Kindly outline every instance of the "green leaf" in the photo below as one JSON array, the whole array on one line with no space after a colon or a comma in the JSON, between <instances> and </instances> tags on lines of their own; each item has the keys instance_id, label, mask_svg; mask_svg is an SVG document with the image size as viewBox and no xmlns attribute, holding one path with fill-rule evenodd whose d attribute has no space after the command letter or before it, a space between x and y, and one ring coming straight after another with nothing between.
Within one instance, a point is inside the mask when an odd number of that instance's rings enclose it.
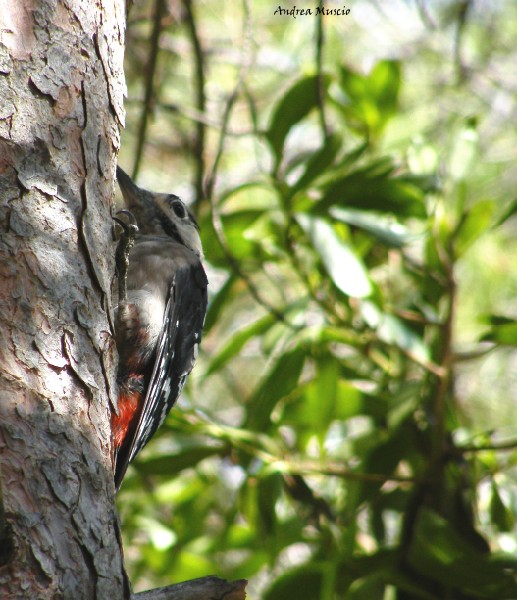
<instances>
[{"instance_id":1,"label":"green leaf","mask_svg":"<svg viewBox=\"0 0 517 600\"><path fill-rule=\"evenodd\" d=\"M336 166L342 170L350 168L354 163L358 162L361 157L366 153L369 148L368 142L363 142L355 148L347 153L341 158Z\"/></svg>"},{"instance_id":2,"label":"green leaf","mask_svg":"<svg viewBox=\"0 0 517 600\"><path fill-rule=\"evenodd\" d=\"M414 217L421 218L426 216L423 191L412 180L402 177L392 177L389 173L383 174L370 174L364 171L358 171L337 178L327 185L322 197L316 208L320 211L328 210L332 206L344 207L375 211L381 214L393 214L399 217Z\"/></svg>"},{"instance_id":3,"label":"green leaf","mask_svg":"<svg viewBox=\"0 0 517 600\"><path fill-rule=\"evenodd\" d=\"M387 435L381 435L378 431L374 436L375 446L364 454L359 451L360 439L356 449L358 455L363 454L364 458L361 472L366 473L388 475L392 474L399 463L401 459L405 457L405 450L408 442L405 429L401 427ZM357 506L363 502L369 501L378 494L378 493L384 482L368 482L367 481L356 484L354 492L350 494L350 499L352 506Z\"/></svg>"},{"instance_id":4,"label":"green leaf","mask_svg":"<svg viewBox=\"0 0 517 600\"><path fill-rule=\"evenodd\" d=\"M203 573L209 573L214 572L215 566L212 560L207 553L203 553L191 551L187 548L182 548L178 556L177 569L186 580L201 577Z\"/></svg>"},{"instance_id":5,"label":"green leaf","mask_svg":"<svg viewBox=\"0 0 517 600\"><path fill-rule=\"evenodd\" d=\"M320 256L324 266L329 275L340 290L351 297L361 298L371 295L372 287L367 270L348 244L339 239L333 227L323 220L305 214L297 215L298 222L309 237L313 246Z\"/></svg>"},{"instance_id":6,"label":"green leaf","mask_svg":"<svg viewBox=\"0 0 517 600\"><path fill-rule=\"evenodd\" d=\"M407 157L408 165L412 173L418 176L430 176L436 173L439 163L439 154L436 147L420 136L416 136L407 150Z\"/></svg>"},{"instance_id":7,"label":"green leaf","mask_svg":"<svg viewBox=\"0 0 517 600\"><path fill-rule=\"evenodd\" d=\"M425 362L429 360L430 356L430 351L421 338L398 318L394 315L382 312L377 305L370 301L364 301L361 305L361 313L369 326L377 331L379 338L386 343L399 347L408 353L417 360Z\"/></svg>"},{"instance_id":8,"label":"green leaf","mask_svg":"<svg viewBox=\"0 0 517 600\"><path fill-rule=\"evenodd\" d=\"M517 213L517 198L512 199L508 204L503 210L497 217L492 227L498 227L503 224Z\"/></svg>"},{"instance_id":9,"label":"green leaf","mask_svg":"<svg viewBox=\"0 0 517 600\"><path fill-rule=\"evenodd\" d=\"M389 429L393 430L402 425L404 421L414 414L418 407L421 401L420 394L421 393L420 382L407 381L398 389L395 397L389 399L389 412L387 420Z\"/></svg>"},{"instance_id":10,"label":"green leaf","mask_svg":"<svg viewBox=\"0 0 517 600\"><path fill-rule=\"evenodd\" d=\"M296 398L287 405L283 417L283 423L291 424L299 429L303 427L312 433L323 432L327 433L329 424L333 420L338 420L342 422L359 415L367 415L376 420L385 419L387 412L386 402L380 398L363 392L349 382L343 379L334 380L333 367L329 364L326 368L321 370L316 377L300 388L301 394L300 400ZM330 373L328 382L323 379L327 368ZM334 358L335 366L339 366ZM320 390L324 393L319 394Z\"/></svg>"},{"instance_id":11,"label":"green leaf","mask_svg":"<svg viewBox=\"0 0 517 600\"><path fill-rule=\"evenodd\" d=\"M293 338L298 343L307 347L313 347L317 346L326 349L329 343L335 342L342 345L353 347L362 347L361 335L350 327L341 327L325 325L311 325L297 331ZM308 305L306 301L303 303L298 301L297 305L302 307L305 317ZM294 315L293 322L297 317L299 315Z\"/></svg>"},{"instance_id":12,"label":"green leaf","mask_svg":"<svg viewBox=\"0 0 517 600\"><path fill-rule=\"evenodd\" d=\"M449 161L449 172L452 178L456 180L463 180L471 173L474 167L474 161L477 155L479 142L479 136L474 123L470 120L465 127L461 129L457 135Z\"/></svg>"},{"instance_id":13,"label":"green leaf","mask_svg":"<svg viewBox=\"0 0 517 600\"><path fill-rule=\"evenodd\" d=\"M316 600L321 598L324 584L324 578L325 570L319 565L310 563L294 569L277 578L271 587L267 590L263 596L263 600L300 600L300 598L312 599Z\"/></svg>"},{"instance_id":14,"label":"green leaf","mask_svg":"<svg viewBox=\"0 0 517 600\"><path fill-rule=\"evenodd\" d=\"M231 571L233 579L243 579L248 578L252 575L256 574L261 568L265 567L270 560L270 554L263 551L258 551L255 547L251 554L243 552L238 564L232 564Z\"/></svg>"},{"instance_id":15,"label":"green leaf","mask_svg":"<svg viewBox=\"0 0 517 600\"><path fill-rule=\"evenodd\" d=\"M268 314L247 326L233 332L230 339L219 352L215 353L211 361L205 374L205 378L214 372L219 370L232 358L238 353L251 338L258 336L266 332L276 321L276 317Z\"/></svg>"},{"instance_id":16,"label":"green leaf","mask_svg":"<svg viewBox=\"0 0 517 600\"><path fill-rule=\"evenodd\" d=\"M229 247L235 257L244 259L252 257L256 254L257 244L247 238L245 234L246 230L251 227L264 213L260 210L242 210L244 211L234 212L223 217L223 222L226 240Z\"/></svg>"},{"instance_id":17,"label":"green leaf","mask_svg":"<svg viewBox=\"0 0 517 600\"><path fill-rule=\"evenodd\" d=\"M421 508L415 526L413 541L408 553L408 561L411 567L426 577L431 577L449 589L453 588L459 592L473 594L475 598L510 600L517 597L517 583L512 575L496 562L492 562L486 554L477 552L468 542L458 535L450 523L433 511Z\"/></svg>"},{"instance_id":18,"label":"green leaf","mask_svg":"<svg viewBox=\"0 0 517 600\"><path fill-rule=\"evenodd\" d=\"M262 533L270 534L276 529L276 503L282 491L282 476L276 472L265 477L260 477L258 481L258 492L257 496L258 506L258 512Z\"/></svg>"},{"instance_id":19,"label":"green leaf","mask_svg":"<svg viewBox=\"0 0 517 600\"><path fill-rule=\"evenodd\" d=\"M356 72L344 65L339 67L339 83L341 88L349 99L358 101L362 98L368 95L368 86L367 77L361 74Z\"/></svg>"},{"instance_id":20,"label":"green leaf","mask_svg":"<svg viewBox=\"0 0 517 600\"><path fill-rule=\"evenodd\" d=\"M390 118L395 112L397 107L400 84L400 62L387 60L378 62L368 75L362 75L345 66L341 66L339 70L339 77L340 93L334 94L333 100L338 109L349 119L350 124L369 135L378 136Z\"/></svg>"},{"instance_id":21,"label":"green leaf","mask_svg":"<svg viewBox=\"0 0 517 600\"><path fill-rule=\"evenodd\" d=\"M197 446L187 448L175 454L163 455L144 460L140 459L134 463L135 469L139 472L146 475L175 475L184 470L195 466L205 459L221 453L221 445L213 446L202 445L204 446Z\"/></svg>"},{"instance_id":22,"label":"green leaf","mask_svg":"<svg viewBox=\"0 0 517 600\"><path fill-rule=\"evenodd\" d=\"M366 577L355 580L347 591L347 600L371 600L375 598L384 598L385 582L381 576L371 575Z\"/></svg>"},{"instance_id":23,"label":"green leaf","mask_svg":"<svg viewBox=\"0 0 517 600\"><path fill-rule=\"evenodd\" d=\"M504 345L517 346L517 321L503 316L495 315L489 315L490 330L481 337L481 341L488 341Z\"/></svg>"},{"instance_id":24,"label":"green leaf","mask_svg":"<svg viewBox=\"0 0 517 600\"><path fill-rule=\"evenodd\" d=\"M223 216L235 212L239 212L249 210L260 210L265 211L273 209L277 206L277 199L274 190L268 182L260 180L255 181L248 181L230 188L219 195L218 202Z\"/></svg>"},{"instance_id":25,"label":"green leaf","mask_svg":"<svg viewBox=\"0 0 517 600\"><path fill-rule=\"evenodd\" d=\"M366 415L371 416L375 419L381 419L385 417L387 410L386 402L379 397L365 393L360 390L348 381L340 380L337 387L336 408L336 418L343 421L358 415Z\"/></svg>"},{"instance_id":26,"label":"green leaf","mask_svg":"<svg viewBox=\"0 0 517 600\"><path fill-rule=\"evenodd\" d=\"M297 348L280 356L269 372L256 389L249 401L249 412L247 424L248 429L260 430L264 429L270 420L270 416L278 401L288 395L296 388L305 360L305 350Z\"/></svg>"},{"instance_id":27,"label":"green leaf","mask_svg":"<svg viewBox=\"0 0 517 600\"><path fill-rule=\"evenodd\" d=\"M401 66L399 61L389 60L384 60L378 62L371 71L368 80L368 85L371 96L376 99L378 106L383 114L389 115L396 111L401 78Z\"/></svg>"},{"instance_id":28,"label":"green leaf","mask_svg":"<svg viewBox=\"0 0 517 600\"><path fill-rule=\"evenodd\" d=\"M326 170L334 161L342 145L342 139L340 135L334 133L326 139L322 148L311 154L309 158L306 162L305 168L303 173L291 189L291 194L293 195L308 186L314 179L323 174Z\"/></svg>"},{"instance_id":29,"label":"green leaf","mask_svg":"<svg viewBox=\"0 0 517 600\"><path fill-rule=\"evenodd\" d=\"M465 216L456 232L456 242L455 246L458 257L460 256L482 235L488 231L491 225L496 206L493 200L478 201Z\"/></svg>"},{"instance_id":30,"label":"green leaf","mask_svg":"<svg viewBox=\"0 0 517 600\"><path fill-rule=\"evenodd\" d=\"M329 353L317 359L316 366L316 373L315 377L307 388L306 393L306 400L303 407L305 417L311 425L313 431L324 438L330 423L333 419L335 414L336 404L339 367L338 363L335 357Z\"/></svg>"},{"instance_id":31,"label":"green leaf","mask_svg":"<svg viewBox=\"0 0 517 600\"><path fill-rule=\"evenodd\" d=\"M247 238L245 234L246 230L252 227L255 222L264 214L264 210L240 210L222 215L223 228L227 244L236 258L243 260L249 260L256 261L261 252L260 246L254 241ZM207 215L202 220L200 224L202 234L203 247L205 255L210 257L210 264L224 269L228 269L228 259L222 249L213 225L211 218Z\"/></svg>"},{"instance_id":32,"label":"green leaf","mask_svg":"<svg viewBox=\"0 0 517 600\"><path fill-rule=\"evenodd\" d=\"M341 576L349 569L355 576L355 581L350 587L345 598L363 598L367 600L375 600L383 598L393 598L392 594L380 593L374 587L382 582L386 586L395 586L400 596L412 600L443 600L424 588L424 581L420 577L416 581L412 581L410 573L406 573L397 566L400 561L399 553L396 549L391 550L381 549L375 553L366 555L359 555L355 552L351 557L346 557L342 564L338 566L338 571ZM425 582L431 587L430 582ZM359 596L353 596L355 592ZM367 594L371 590L370 596Z\"/></svg>"},{"instance_id":33,"label":"green leaf","mask_svg":"<svg viewBox=\"0 0 517 600\"><path fill-rule=\"evenodd\" d=\"M501 532L512 532L515 524L515 517L513 513L502 501L497 484L494 480L492 480L491 491L490 514L492 524Z\"/></svg>"},{"instance_id":34,"label":"green leaf","mask_svg":"<svg viewBox=\"0 0 517 600\"><path fill-rule=\"evenodd\" d=\"M217 323L220 316L226 306L230 301L234 286L238 279L234 273L230 273L225 282L214 296L211 297L203 329L204 333L206 333Z\"/></svg>"},{"instance_id":35,"label":"green leaf","mask_svg":"<svg viewBox=\"0 0 517 600\"><path fill-rule=\"evenodd\" d=\"M284 94L274 109L269 128L266 134L266 138L269 142L275 154L277 166L280 162L283 154L283 150L285 139L292 127L304 118L311 110L317 106L319 101L318 84L318 75L311 75L303 78L299 80ZM330 76L324 76L322 80L323 91L326 91L330 82Z\"/></svg>"},{"instance_id":36,"label":"green leaf","mask_svg":"<svg viewBox=\"0 0 517 600\"><path fill-rule=\"evenodd\" d=\"M143 515L138 517L138 523L141 529L146 532L149 537L151 542L155 548L162 551L167 550L176 543L177 537L174 531L167 527L156 519Z\"/></svg>"},{"instance_id":37,"label":"green leaf","mask_svg":"<svg viewBox=\"0 0 517 600\"><path fill-rule=\"evenodd\" d=\"M387 217L354 209L337 208L335 207L330 209L331 216L338 220L357 227L369 233L381 243L389 247L396 248L400 248L415 240L417 236L409 231L406 227Z\"/></svg>"}]
</instances>

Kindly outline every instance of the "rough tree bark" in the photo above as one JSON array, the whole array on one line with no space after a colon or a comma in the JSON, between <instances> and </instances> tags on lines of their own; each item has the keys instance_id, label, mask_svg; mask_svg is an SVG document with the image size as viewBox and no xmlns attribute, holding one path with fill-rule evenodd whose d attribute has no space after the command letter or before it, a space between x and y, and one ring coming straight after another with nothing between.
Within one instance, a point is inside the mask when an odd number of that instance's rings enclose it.
<instances>
[{"instance_id":1,"label":"rough tree bark","mask_svg":"<svg viewBox=\"0 0 517 600\"><path fill-rule=\"evenodd\" d=\"M110 290L113 265L111 246L111 218L115 157L119 144L119 128L123 120L123 47L125 11L124 0L65 0L0 0L0 453L0 467L7 528L8 539L0 540L6 564L0 567L0 598L123 598L129 594L117 532L110 448L109 403L114 391L114 347L110 317ZM11 542L13 552L4 552Z\"/></svg>"},{"instance_id":2,"label":"rough tree bark","mask_svg":"<svg viewBox=\"0 0 517 600\"><path fill-rule=\"evenodd\" d=\"M110 289L114 272L111 216L115 163L124 111L123 45L126 9L123 0L0 0L0 598L79 599L131 598L130 587L124 570L115 510L110 431L110 404L115 398L115 353ZM132 596L136 598L214 599L240 600L245 597L245 581L229 583L213 576Z\"/></svg>"}]
</instances>

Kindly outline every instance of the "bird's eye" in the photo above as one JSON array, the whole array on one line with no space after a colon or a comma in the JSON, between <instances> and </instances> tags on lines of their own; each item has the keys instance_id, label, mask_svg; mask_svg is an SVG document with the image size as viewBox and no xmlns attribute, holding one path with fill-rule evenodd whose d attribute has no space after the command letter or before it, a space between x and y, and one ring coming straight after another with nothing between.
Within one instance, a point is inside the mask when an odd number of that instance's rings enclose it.
<instances>
[{"instance_id":1,"label":"bird's eye","mask_svg":"<svg viewBox=\"0 0 517 600\"><path fill-rule=\"evenodd\" d=\"M181 219L185 218L186 214L186 212L185 208L181 202L174 202L172 206L173 210L177 217Z\"/></svg>"}]
</instances>

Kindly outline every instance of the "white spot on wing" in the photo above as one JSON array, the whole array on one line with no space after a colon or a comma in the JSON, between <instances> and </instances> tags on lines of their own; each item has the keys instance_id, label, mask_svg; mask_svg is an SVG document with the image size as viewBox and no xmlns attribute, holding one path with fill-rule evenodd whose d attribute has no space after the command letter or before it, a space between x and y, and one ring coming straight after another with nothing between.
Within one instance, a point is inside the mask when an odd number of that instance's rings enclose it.
<instances>
[{"instance_id":1,"label":"white spot on wing","mask_svg":"<svg viewBox=\"0 0 517 600\"><path fill-rule=\"evenodd\" d=\"M170 378L167 378L164 383L163 388L163 395L166 397L168 397L170 393L171 387L171 382Z\"/></svg>"},{"instance_id":2,"label":"white spot on wing","mask_svg":"<svg viewBox=\"0 0 517 600\"><path fill-rule=\"evenodd\" d=\"M162 412L160 416L159 423L158 427L162 425L168 413L169 409L169 404L167 403L165 403L163 407Z\"/></svg>"}]
</instances>

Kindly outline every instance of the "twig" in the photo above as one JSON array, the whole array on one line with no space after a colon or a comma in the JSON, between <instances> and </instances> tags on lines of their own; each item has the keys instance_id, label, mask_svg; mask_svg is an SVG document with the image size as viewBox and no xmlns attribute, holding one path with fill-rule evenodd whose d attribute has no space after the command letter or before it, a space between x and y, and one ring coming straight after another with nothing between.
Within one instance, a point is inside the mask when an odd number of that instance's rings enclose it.
<instances>
[{"instance_id":1,"label":"twig","mask_svg":"<svg viewBox=\"0 0 517 600\"><path fill-rule=\"evenodd\" d=\"M289 496L296 501L305 506L309 507L311 514L311 518L318 527L319 516L323 516L330 521L335 522L336 518L334 512L328 502L314 492L301 475L284 474L283 478L284 488Z\"/></svg>"},{"instance_id":2,"label":"twig","mask_svg":"<svg viewBox=\"0 0 517 600\"><path fill-rule=\"evenodd\" d=\"M425 3L425 0L416 0L416 5L422 21L427 28L435 31L438 27L432 18Z\"/></svg>"},{"instance_id":3,"label":"twig","mask_svg":"<svg viewBox=\"0 0 517 600\"><path fill-rule=\"evenodd\" d=\"M470 351L471 352L456 352L453 357L453 362L458 363L470 361L485 357L499 347L495 344L487 348L482 348Z\"/></svg>"},{"instance_id":4,"label":"twig","mask_svg":"<svg viewBox=\"0 0 517 600\"><path fill-rule=\"evenodd\" d=\"M452 243L450 239L446 247L437 243L437 250L444 274L443 286L447 295L444 319L439 325L440 336L440 344L435 364L440 370L430 398L430 409L433 415L433 421L431 425L432 446L425 477L416 487L407 505L400 535L401 563L405 563L414 534L416 521L421 507L426 504L428 498L435 498L443 482L445 465L450 458L452 442L447 434L446 421L446 404L448 392L453 381L454 356L452 347L454 318L455 318L456 286L453 265L454 253Z\"/></svg>"},{"instance_id":5,"label":"twig","mask_svg":"<svg viewBox=\"0 0 517 600\"><path fill-rule=\"evenodd\" d=\"M213 423L196 413L184 414L180 416L176 413L176 421L180 427L183 425L196 431L202 430L204 434L226 442L231 446L240 450L261 461L272 469L283 475L302 476L331 476L353 481L382 483L391 481L403 483L421 483L421 478L393 474L373 473L363 473L349 468L340 463L326 460L321 462L317 461L298 461L277 455L281 453L281 449L270 442L266 450L266 443L262 443L264 436L248 430ZM224 451L227 455L228 449L224 447Z\"/></svg>"},{"instance_id":6,"label":"twig","mask_svg":"<svg viewBox=\"0 0 517 600\"><path fill-rule=\"evenodd\" d=\"M454 356L452 347L455 312L456 294L457 289L452 262L454 255L452 241L448 241L447 248L438 243L437 250L444 272L447 298L444 320L440 327L441 339L436 363L443 371L436 384L433 401L434 431L432 462L437 466L442 464L442 458L446 453L447 448L445 416L446 399L453 377Z\"/></svg>"},{"instance_id":7,"label":"twig","mask_svg":"<svg viewBox=\"0 0 517 600\"><path fill-rule=\"evenodd\" d=\"M443 378L448 377L448 371L441 365L439 365L430 360L427 360L418 356L414 353L407 350L399 347L399 349L404 356L428 372L434 375L439 378Z\"/></svg>"},{"instance_id":8,"label":"twig","mask_svg":"<svg viewBox=\"0 0 517 600\"><path fill-rule=\"evenodd\" d=\"M269 313L273 315L278 320L287 324L285 314L267 301L266 299L262 297L255 284L249 276L241 268L239 262L228 246L224 232L224 228L220 214L214 203L212 203L212 220L217 239L225 255L227 261L233 271L239 278L243 280L247 287L252 298Z\"/></svg>"},{"instance_id":9,"label":"twig","mask_svg":"<svg viewBox=\"0 0 517 600\"><path fill-rule=\"evenodd\" d=\"M207 114L203 114L194 108L178 105L180 104L166 103L160 103L160 107L162 110L172 112L180 116L196 123L201 123L205 126L217 130L221 129L221 122L211 118ZM263 135L264 132L253 129L234 130L227 127L226 135L229 137L244 137L257 135ZM126 103L129 104L130 100Z\"/></svg>"},{"instance_id":10,"label":"twig","mask_svg":"<svg viewBox=\"0 0 517 600\"><path fill-rule=\"evenodd\" d=\"M302 283L305 287L310 297L316 305L322 309L326 313L328 321L334 325L339 326L345 326L345 322L337 313L335 307L337 303L333 303L327 292L323 298L321 292L322 286L316 287L312 285L310 275L303 266L299 258L291 231L292 226L295 222L293 217L289 214L285 235L286 243L289 249L288 256L290 263L293 267L293 271L298 275ZM285 208L290 214L290 205Z\"/></svg>"},{"instance_id":11,"label":"twig","mask_svg":"<svg viewBox=\"0 0 517 600\"><path fill-rule=\"evenodd\" d=\"M154 86L159 50L159 43L162 26L162 21L166 5L165 0L156 0L153 24L153 28L150 41L151 46L148 64L145 69L145 92L140 121L138 131L132 175L133 179L136 179L141 163L147 130L149 114L153 108L154 100Z\"/></svg>"},{"instance_id":12,"label":"twig","mask_svg":"<svg viewBox=\"0 0 517 600\"><path fill-rule=\"evenodd\" d=\"M379 483L391 482L410 483L417 483L421 481L421 478L393 474L373 473L366 473L352 470L345 467L338 463L327 462L323 465L316 462L306 461L299 463L289 463L284 460L285 472L293 474L332 476L352 481Z\"/></svg>"},{"instance_id":13,"label":"twig","mask_svg":"<svg viewBox=\"0 0 517 600\"><path fill-rule=\"evenodd\" d=\"M465 78L466 68L462 60L461 49L463 34L467 23L469 10L471 7L471 0L463 0L459 3L458 8L459 12L454 43L454 60L456 68L456 74L458 83L461 83Z\"/></svg>"},{"instance_id":14,"label":"twig","mask_svg":"<svg viewBox=\"0 0 517 600\"><path fill-rule=\"evenodd\" d=\"M244 84L245 77L249 68L251 59L249 46L251 21L251 14L249 0L243 0L244 15L243 24L243 38L242 53L243 59L240 66L235 86L227 101L223 115L222 122L217 151L210 171L207 177L205 188L206 197L210 199L214 206L213 196L217 177L218 167L223 154L226 137L231 114L236 101Z\"/></svg>"},{"instance_id":15,"label":"twig","mask_svg":"<svg viewBox=\"0 0 517 600\"><path fill-rule=\"evenodd\" d=\"M393 312L394 315L404 320L416 323L423 325L428 325L435 326L440 324L439 321L426 318L422 314L415 311L403 309L395 309Z\"/></svg>"},{"instance_id":16,"label":"twig","mask_svg":"<svg viewBox=\"0 0 517 600\"><path fill-rule=\"evenodd\" d=\"M251 295L255 301L282 322L286 322L285 315L261 296L253 281L241 268L239 262L235 257L228 245L224 231L224 227L217 202L214 197L218 168L222 157L230 119L233 108L243 86L250 60L246 51L249 43L250 13L249 0L244 0L243 51L244 58L241 64L235 86L227 101L223 115L217 151L210 171L207 177L205 187L205 194L211 203L213 227L220 245L230 266L236 275L245 282Z\"/></svg>"},{"instance_id":17,"label":"twig","mask_svg":"<svg viewBox=\"0 0 517 600\"><path fill-rule=\"evenodd\" d=\"M324 29L323 22L323 15L321 10L316 21L316 58L317 80L317 93L318 109L321 127L324 140L327 140L329 136L329 130L326 118L324 97L325 93L324 89L323 66ZM322 10L324 5L323 0L320 0L319 6Z\"/></svg>"},{"instance_id":18,"label":"twig","mask_svg":"<svg viewBox=\"0 0 517 600\"><path fill-rule=\"evenodd\" d=\"M188 581L131 595L131 600L244 600L246 597L246 591L247 581L243 579L232 582L227 581L214 576L210 576Z\"/></svg>"},{"instance_id":19,"label":"twig","mask_svg":"<svg viewBox=\"0 0 517 600\"><path fill-rule=\"evenodd\" d=\"M517 449L517 439L514 439L503 442L480 445L468 445L456 447L454 451L461 453L472 453L486 451L509 451Z\"/></svg>"},{"instance_id":20,"label":"twig","mask_svg":"<svg viewBox=\"0 0 517 600\"><path fill-rule=\"evenodd\" d=\"M194 53L195 78L196 100L196 108L199 114L204 114L206 106L205 81L205 71L204 54L199 35L198 34L196 21L192 5L192 0L183 0L186 12L186 19L189 30ZM200 120L196 120L196 133L193 145L193 149L195 164L195 185L196 195L194 201L195 212L197 213L203 196L203 183L205 171L205 124Z\"/></svg>"}]
</instances>

